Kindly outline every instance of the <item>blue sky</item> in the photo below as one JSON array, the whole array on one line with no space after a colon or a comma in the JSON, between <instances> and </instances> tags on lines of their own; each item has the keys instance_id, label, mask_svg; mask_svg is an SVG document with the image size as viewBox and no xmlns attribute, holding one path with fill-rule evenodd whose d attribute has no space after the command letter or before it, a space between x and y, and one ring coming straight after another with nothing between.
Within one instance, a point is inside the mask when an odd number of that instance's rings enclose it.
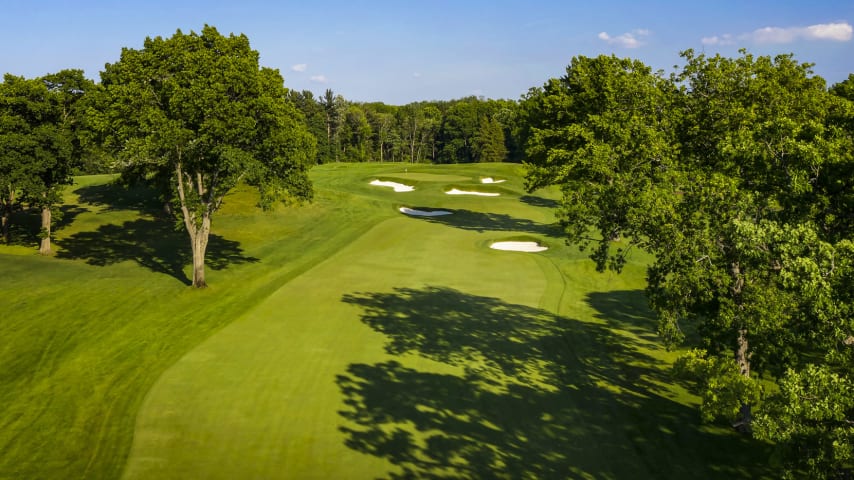
<instances>
[{"instance_id":1,"label":"blue sky","mask_svg":"<svg viewBox=\"0 0 854 480\"><path fill-rule=\"evenodd\" d=\"M105 64L118 60L122 47L141 48L145 36L170 36L178 29L199 31L205 23L216 26L222 34L245 33L261 55L262 65L280 69L289 88L320 93L329 88L348 99L402 104L419 100L446 100L470 95L517 99L532 86L540 86L549 78L562 75L573 56L607 54L640 59L652 67L669 71L680 62L679 51L690 48L709 54L737 55L741 47L758 56L793 52L799 61L815 63L814 71L833 85L854 72L854 0L673 2L669 1L450 1L442 0L398 1L329 1L305 2L242 0L227 1L54 1L0 0L0 72L32 77L66 68L81 68L95 80Z\"/></svg>"}]
</instances>

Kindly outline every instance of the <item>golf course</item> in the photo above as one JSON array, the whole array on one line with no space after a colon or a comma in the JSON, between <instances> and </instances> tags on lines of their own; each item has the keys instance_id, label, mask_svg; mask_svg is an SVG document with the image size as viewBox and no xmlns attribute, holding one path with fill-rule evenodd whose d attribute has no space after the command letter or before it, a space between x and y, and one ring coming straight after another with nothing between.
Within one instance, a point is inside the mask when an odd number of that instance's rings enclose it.
<instances>
[{"instance_id":1,"label":"golf course","mask_svg":"<svg viewBox=\"0 0 854 480\"><path fill-rule=\"evenodd\" d=\"M646 257L637 251L621 274L597 273L586 252L565 243L554 218L560 193L556 188L525 193L521 164L423 165L339 163L313 167L314 202L263 212L252 189L240 187L227 197L213 224L207 259L209 288L190 289L191 260L187 235L164 216L155 192L142 187L123 188L109 175L78 177L66 191L51 258L36 255L34 242L0 247L0 288L5 293L0 335L0 478L250 479L361 478L693 478L750 479L766 477L766 452L758 443L727 428L701 424L697 408L699 400L671 377L670 368L678 353L661 347L643 291ZM496 241L535 247L528 252L490 248Z\"/></svg>"}]
</instances>

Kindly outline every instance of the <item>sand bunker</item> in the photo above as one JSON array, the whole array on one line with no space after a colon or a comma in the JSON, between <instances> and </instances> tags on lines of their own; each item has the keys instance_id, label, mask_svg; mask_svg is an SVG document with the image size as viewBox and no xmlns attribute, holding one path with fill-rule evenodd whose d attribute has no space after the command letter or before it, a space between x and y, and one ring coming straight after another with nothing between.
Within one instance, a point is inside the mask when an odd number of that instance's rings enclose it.
<instances>
[{"instance_id":1,"label":"sand bunker","mask_svg":"<svg viewBox=\"0 0 854 480\"><path fill-rule=\"evenodd\" d=\"M417 210L405 207L400 207L399 211L405 214L413 216L435 216L448 215L452 214L452 212L441 210L431 211L427 211Z\"/></svg>"},{"instance_id":2,"label":"sand bunker","mask_svg":"<svg viewBox=\"0 0 854 480\"><path fill-rule=\"evenodd\" d=\"M446 194L453 195L469 195L488 196L492 197L501 195L498 193L489 193L473 191L464 191L454 188L453 189L445 192Z\"/></svg>"},{"instance_id":3,"label":"sand bunker","mask_svg":"<svg viewBox=\"0 0 854 480\"><path fill-rule=\"evenodd\" d=\"M497 180L491 177L486 177L481 179L481 183L486 184L491 184L502 183L506 181L507 180L503 179Z\"/></svg>"},{"instance_id":4,"label":"sand bunker","mask_svg":"<svg viewBox=\"0 0 854 480\"><path fill-rule=\"evenodd\" d=\"M539 252L548 250L548 247L542 246L532 241L503 241L501 242L496 242L490 245L490 248L499 250L527 252Z\"/></svg>"},{"instance_id":5,"label":"sand bunker","mask_svg":"<svg viewBox=\"0 0 854 480\"><path fill-rule=\"evenodd\" d=\"M413 191L414 187L402 184L396 182L386 181L374 180L369 183L372 185L378 186L389 187L393 188L395 192L404 192Z\"/></svg>"}]
</instances>

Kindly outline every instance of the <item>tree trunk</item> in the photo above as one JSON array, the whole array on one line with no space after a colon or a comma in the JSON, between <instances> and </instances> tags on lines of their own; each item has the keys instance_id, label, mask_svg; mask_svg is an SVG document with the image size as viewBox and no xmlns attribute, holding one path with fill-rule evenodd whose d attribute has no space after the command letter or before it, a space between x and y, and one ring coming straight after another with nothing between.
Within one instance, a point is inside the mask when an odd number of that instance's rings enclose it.
<instances>
[{"instance_id":1,"label":"tree trunk","mask_svg":"<svg viewBox=\"0 0 854 480\"><path fill-rule=\"evenodd\" d=\"M206 205L199 225L198 218L193 215L188 207L185 192L185 186L192 188L192 177L183 173L179 154L179 160L176 164L176 177L178 194L185 226L190 238L193 258L193 272L192 287L203 288L207 286L204 273L204 259L210 231L211 219L210 220L211 210L210 205ZM205 190L200 173L196 178L199 196L203 195Z\"/></svg>"},{"instance_id":2,"label":"tree trunk","mask_svg":"<svg viewBox=\"0 0 854 480\"><path fill-rule=\"evenodd\" d=\"M739 368L740 374L746 378L750 379L750 359L748 338L747 337L748 333L747 329L742 327L738 331L735 359ZM740 432L748 434L751 430L752 414L751 409L751 405L747 403L742 403L739 412L739 418L733 426ZM731 288L731 292L736 299L739 298L744 286L744 279L739 262L731 262L731 274L733 281Z\"/></svg>"},{"instance_id":3,"label":"tree trunk","mask_svg":"<svg viewBox=\"0 0 854 480\"><path fill-rule=\"evenodd\" d=\"M196 288L205 288L207 285L205 279L205 254L210 232L210 215L204 214L201 227L190 234L191 243L193 258L193 273L192 286Z\"/></svg>"},{"instance_id":4,"label":"tree trunk","mask_svg":"<svg viewBox=\"0 0 854 480\"><path fill-rule=\"evenodd\" d=\"M43 207L41 214L41 233L42 237L40 246L39 253L43 255L49 255L51 252L51 243L50 239L51 231L51 214L50 207Z\"/></svg>"},{"instance_id":5,"label":"tree trunk","mask_svg":"<svg viewBox=\"0 0 854 480\"><path fill-rule=\"evenodd\" d=\"M735 359L739 367L741 375L746 378L750 378L750 371L749 348L746 329L742 328L738 333L737 349L735 353ZM738 418L736 422L733 426L737 430L742 433L750 433L751 429L752 417L751 405L747 403L742 403L740 407Z\"/></svg>"}]
</instances>

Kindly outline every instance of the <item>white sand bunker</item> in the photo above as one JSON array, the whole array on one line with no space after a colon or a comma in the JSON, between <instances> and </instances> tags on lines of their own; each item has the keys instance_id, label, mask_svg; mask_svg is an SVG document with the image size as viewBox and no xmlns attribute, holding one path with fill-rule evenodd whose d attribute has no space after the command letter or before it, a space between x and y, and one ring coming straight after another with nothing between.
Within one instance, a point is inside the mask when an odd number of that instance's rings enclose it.
<instances>
[{"instance_id":1,"label":"white sand bunker","mask_svg":"<svg viewBox=\"0 0 854 480\"><path fill-rule=\"evenodd\" d=\"M481 179L481 183L486 184L493 184L502 183L506 181L507 180L503 179L497 180L491 177L486 177Z\"/></svg>"},{"instance_id":2,"label":"white sand bunker","mask_svg":"<svg viewBox=\"0 0 854 480\"><path fill-rule=\"evenodd\" d=\"M539 252L548 250L548 247L542 246L532 241L503 241L501 242L496 242L490 245L490 248L499 250L527 252Z\"/></svg>"},{"instance_id":3,"label":"white sand bunker","mask_svg":"<svg viewBox=\"0 0 854 480\"><path fill-rule=\"evenodd\" d=\"M395 192L404 192L413 191L414 187L407 185L401 184L396 182L386 181L374 180L369 183L372 185L378 186L389 187L393 188Z\"/></svg>"},{"instance_id":4,"label":"white sand bunker","mask_svg":"<svg viewBox=\"0 0 854 480\"><path fill-rule=\"evenodd\" d=\"M441 210L431 211L427 211L417 210L406 207L402 207L398 210L405 214L413 216L437 216L448 215L452 214L452 212Z\"/></svg>"},{"instance_id":5,"label":"white sand bunker","mask_svg":"<svg viewBox=\"0 0 854 480\"><path fill-rule=\"evenodd\" d=\"M454 188L444 193L451 195L469 195L488 196L492 197L501 195L498 193L491 193L472 191L465 191Z\"/></svg>"}]
</instances>

